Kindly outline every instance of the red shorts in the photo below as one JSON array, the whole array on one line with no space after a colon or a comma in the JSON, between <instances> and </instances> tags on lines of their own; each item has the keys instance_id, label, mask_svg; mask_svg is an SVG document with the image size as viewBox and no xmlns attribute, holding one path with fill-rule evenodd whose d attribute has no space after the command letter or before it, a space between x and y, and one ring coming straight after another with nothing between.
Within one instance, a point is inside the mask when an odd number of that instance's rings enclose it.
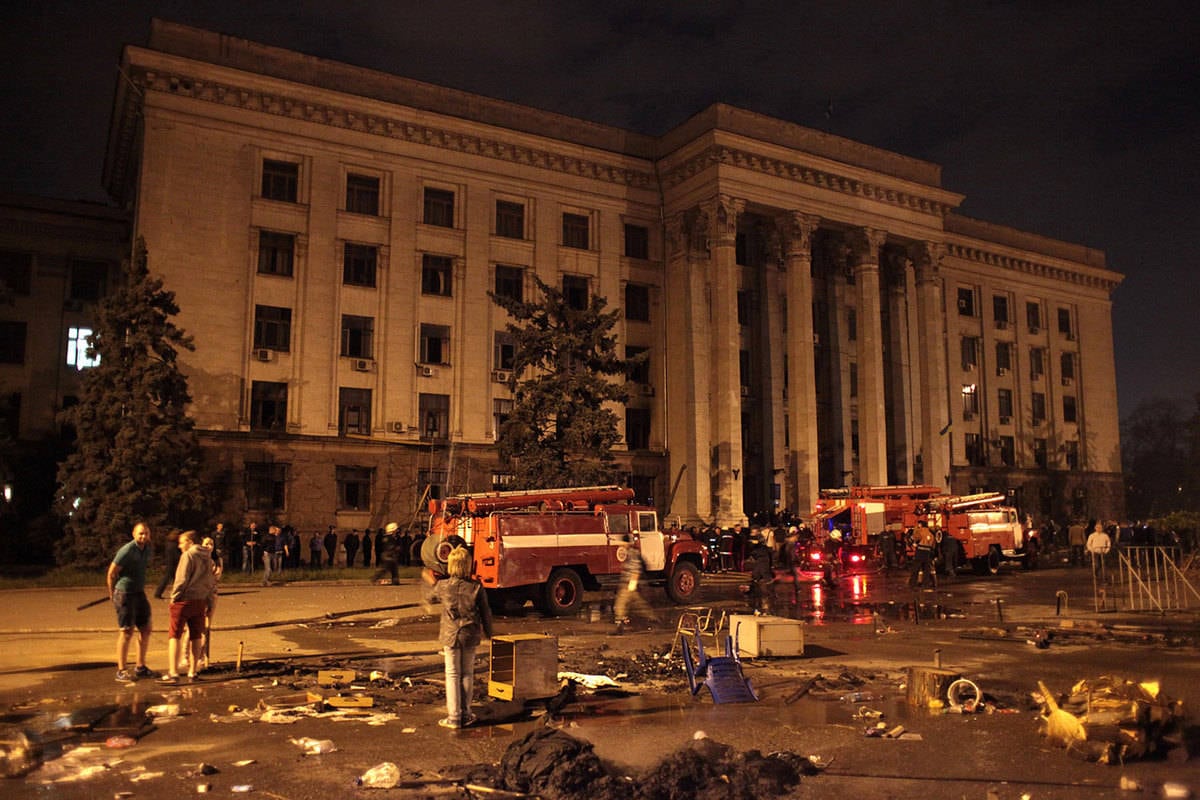
<instances>
[{"instance_id":1,"label":"red shorts","mask_svg":"<svg viewBox=\"0 0 1200 800\"><path fill-rule=\"evenodd\" d=\"M171 603L169 610L169 625L168 634L169 638L178 638L182 636L185 624L189 632L189 640L203 639L204 623L207 605L205 600L187 600L189 601L175 602Z\"/></svg>"}]
</instances>

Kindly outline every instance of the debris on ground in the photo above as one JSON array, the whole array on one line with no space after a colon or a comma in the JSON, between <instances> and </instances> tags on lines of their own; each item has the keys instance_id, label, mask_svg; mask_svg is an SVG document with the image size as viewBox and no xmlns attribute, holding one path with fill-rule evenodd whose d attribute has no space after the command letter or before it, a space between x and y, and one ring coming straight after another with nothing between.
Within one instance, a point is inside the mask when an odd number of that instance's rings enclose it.
<instances>
[{"instance_id":1,"label":"debris on ground","mask_svg":"<svg viewBox=\"0 0 1200 800\"><path fill-rule=\"evenodd\" d=\"M1091 680L1085 679L1075 684L1065 698L1057 698L1042 682L1038 683L1044 718L1043 734L1064 746L1071 755L1097 763L1114 764L1184 747L1182 703L1169 701L1162 695L1160 686L1154 681L1137 682L1109 676Z\"/></svg>"}]
</instances>

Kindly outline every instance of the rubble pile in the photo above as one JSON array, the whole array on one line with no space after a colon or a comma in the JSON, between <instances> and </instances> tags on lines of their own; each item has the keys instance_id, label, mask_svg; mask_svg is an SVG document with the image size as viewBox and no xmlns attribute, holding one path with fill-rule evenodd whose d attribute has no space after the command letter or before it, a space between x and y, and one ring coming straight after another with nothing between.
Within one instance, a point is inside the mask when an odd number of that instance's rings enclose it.
<instances>
[{"instance_id":1,"label":"rubble pile","mask_svg":"<svg viewBox=\"0 0 1200 800\"><path fill-rule=\"evenodd\" d=\"M1064 699L1056 698L1040 681L1041 702L1045 706L1043 735L1064 745L1071 755L1099 763L1115 764L1184 747L1182 703L1166 700L1157 682L1149 681L1136 682L1108 676L1091 680L1079 680Z\"/></svg>"}]
</instances>

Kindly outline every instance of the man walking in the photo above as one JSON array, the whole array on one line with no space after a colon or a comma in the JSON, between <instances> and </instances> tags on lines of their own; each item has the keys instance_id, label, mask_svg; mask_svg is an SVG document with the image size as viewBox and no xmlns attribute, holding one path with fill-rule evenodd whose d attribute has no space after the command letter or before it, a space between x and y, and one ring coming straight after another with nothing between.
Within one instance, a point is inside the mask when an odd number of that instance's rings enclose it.
<instances>
[{"instance_id":1,"label":"man walking","mask_svg":"<svg viewBox=\"0 0 1200 800\"><path fill-rule=\"evenodd\" d=\"M146 657L151 634L151 608L145 590L146 572L150 556L151 530L147 524L138 521L132 529L132 540L121 547L109 565L106 578L109 595L116 611L119 631L117 643L117 681L127 682L140 678L153 678L159 675L146 666ZM129 647L135 628L139 636L135 670L130 671L126 667Z\"/></svg>"}]
</instances>

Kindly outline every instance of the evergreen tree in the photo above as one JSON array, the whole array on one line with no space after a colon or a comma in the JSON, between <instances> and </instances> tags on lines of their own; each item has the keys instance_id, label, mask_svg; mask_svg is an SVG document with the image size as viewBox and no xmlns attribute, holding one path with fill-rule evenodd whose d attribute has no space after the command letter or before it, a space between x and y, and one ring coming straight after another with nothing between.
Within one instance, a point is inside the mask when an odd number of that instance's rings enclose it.
<instances>
[{"instance_id":1,"label":"evergreen tree","mask_svg":"<svg viewBox=\"0 0 1200 800\"><path fill-rule=\"evenodd\" d=\"M515 338L516 354L512 374L514 393L513 410L499 432L500 455L514 467L514 488L551 488L612 483L617 475L612 448L620 439L616 415L605 404L627 402L624 382L611 379L627 374L634 361L618 357L616 340L611 332L619 317L618 311L605 312L606 300L594 295L585 308L574 308L557 289L535 277L540 300L528 302L490 293L492 300L506 310L514 320L505 327Z\"/></svg>"},{"instance_id":2,"label":"evergreen tree","mask_svg":"<svg viewBox=\"0 0 1200 800\"><path fill-rule=\"evenodd\" d=\"M123 284L100 304L95 329L89 340L89 356L99 355L99 364L83 372L79 403L63 414L77 432L76 450L60 464L58 510L66 525L56 551L58 563L89 567L104 565L127 538L134 523L142 519L153 526L194 524L200 499L199 450L193 422L185 413L190 400L186 377L180 372L176 359L180 349L194 349L190 338L170 320L179 311L173 293L164 289L161 279L151 276L144 242L138 238L132 260L124 265Z\"/></svg>"}]
</instances>

